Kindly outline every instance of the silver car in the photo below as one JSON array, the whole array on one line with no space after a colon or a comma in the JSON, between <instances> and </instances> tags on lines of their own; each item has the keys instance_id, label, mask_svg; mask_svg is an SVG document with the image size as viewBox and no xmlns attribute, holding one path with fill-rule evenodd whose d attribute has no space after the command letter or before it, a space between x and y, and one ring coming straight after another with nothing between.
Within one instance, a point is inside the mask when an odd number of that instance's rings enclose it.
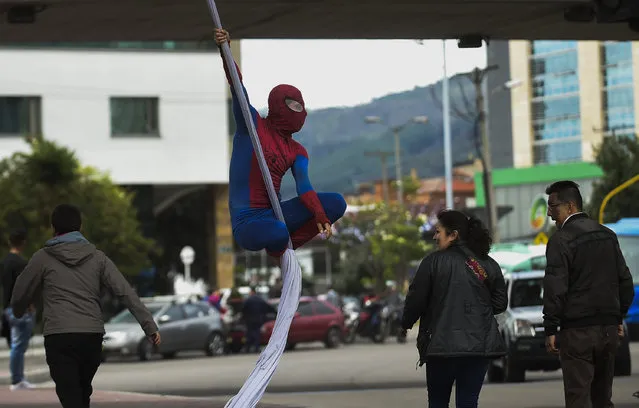
<instances>
[{"instance_id":1,"label":"silver car","mask_svg":"<svg viewBox=\"0 0 639 408\"><path fill-rule=\"evenodd\" d=\"M204 302L190 301L183 301L161 297L142 299L146 306L153 316L159 327L162 340L160 347L154 347L147 339L134 316L126 309L106 323L102 358L104 362L110 356L136 356L142 361L148 360L155 354L159 353L165 358L172 358L179 352L184 351L201 350L209 356L218 356L225 353L226 337L226 330L219 312Z\"/></svg>"}]
</instances>

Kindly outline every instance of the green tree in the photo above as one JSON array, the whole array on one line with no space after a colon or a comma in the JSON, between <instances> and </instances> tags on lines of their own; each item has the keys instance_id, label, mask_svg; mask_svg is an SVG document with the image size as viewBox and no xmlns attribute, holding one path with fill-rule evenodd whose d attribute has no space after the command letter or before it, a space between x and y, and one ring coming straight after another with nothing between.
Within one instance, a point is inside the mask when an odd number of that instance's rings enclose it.
<instances>
[{"instance_id":1,"label":"green tree","mask_svg":"<svg viewBox=\"0 0 639 408\"><path fill-rule=\"evenodd\" d=\"M371 235L374 227L374 213L370 211L361 211L354 216L346 216L339 221L339 233L329 242L340 255L340 260L338 266L339 272L335 277L333 285L340 292L352 294L358 294L369 288L375 281L375 276L383 276L383 264L372 255L370 241L366 238Z\"/></svg>"},{"instance_id":2,"label":"green tree","mask_svg":"<svg viewBox=\"0 0 639 408\"><path fill-rule=\"evenodd\" d=\"M395 280L399 288L403 288L408 276L409 267L411 263L424 257L431 247L420 236L419 228L425 221L419 217L415 217L404 208L396 206L390 207L380 206L375 211L376 215L373 232L368 238L373 256L381 261L384 272L384 278Z\"/></svg>"},{"instance_id":3,"label":"green tree","mask_svg":"<svg viewBox=\"0 0 639 408\"><path fill-rule=\"evenodd\" d=\"M601 204L605 196L618 186L639 173L639 140L635 137L607 137L596 150L596 162L604 172L600 180L596 181L593 186L593 191L587 211L593 217L598 218ZM609 201L605 209L604 222L613 222L625 217L639 217L639 182L624 190Z\"/></svg>"},{"instance_id":4,"label":"green tree","mask_svg":"<svg viewBox=\"0 0 639 408\"><path fill-rule=\"evenodd\" d=\"M125 275L135 275L142 269L149 266L149 254L156 249L153 242L142 235L132 202L133 196L112 182L109 177L92 168L82 166L73 151L49 141L38 139L30 139L30 152L18 152L0 162L0 235L5 238L0 241L2 248L6 250L6 238L10 230L23 227L27 232L28 238L25 256L30 256L51 237L50 214L59 203L71 203L78 206L83 214L82 233L114 261Z\"/></svg>"},{"instance_id":5,"label":"green tree","mask_svg":"<svg viewBox=\"0 0 639 408\"><path fill-rule=\"evenodd\" d=\"M407 279L409 268L411 263L424 257L432 247L420 238L419 228L425 221L419 217L415 217L403 208L396 206L389 207L381 204L370 209L358 212L356 216L350 218L346 217L341 221L339 237L334 242L345 255L340 262L340 271L344 279L351 282L357 279L361 286L374 285L377 290L384 290L386 280L395 280L401 289Z\"/></svg>"}]
</instances>

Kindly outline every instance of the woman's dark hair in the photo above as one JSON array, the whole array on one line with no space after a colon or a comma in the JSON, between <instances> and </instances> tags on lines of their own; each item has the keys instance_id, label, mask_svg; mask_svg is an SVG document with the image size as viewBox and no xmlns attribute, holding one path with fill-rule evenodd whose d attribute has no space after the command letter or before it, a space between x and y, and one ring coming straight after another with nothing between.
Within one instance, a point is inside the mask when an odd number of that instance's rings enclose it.
<instances>
[{"instance_id":1,"label":"woman's dark hair","mask_svg":"<svg viewBox=\"0 0 639 408\"><path fill-rule=\"evenodd\" d=\"M489 231L482 222L482 221L475 217L469 217L465 214L459 211L453 210L444 210L438 214L438 220L441 226L445 229L447 234L451 234L453 231L457 231L460 239L475 255L481 258L486 258L490 250L492 243L492 238Z\"/></svg>"}]
</instances>

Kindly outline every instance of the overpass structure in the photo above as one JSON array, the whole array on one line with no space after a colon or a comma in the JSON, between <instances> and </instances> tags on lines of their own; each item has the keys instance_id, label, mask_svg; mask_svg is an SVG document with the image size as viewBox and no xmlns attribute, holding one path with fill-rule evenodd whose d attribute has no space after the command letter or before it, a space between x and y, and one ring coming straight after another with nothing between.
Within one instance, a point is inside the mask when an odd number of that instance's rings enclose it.
<instances>
[{"instance_id":1,"label":"overpass structure","mask_svg":"<svg viewBox=\"0 0 639 408\"><path fill-rule=\"evenodd\" d=\"M466 46L478 45L477 38L511 39L634 40L639 39L639 1L634 0L315 0L217 0L223 22L236 38L359 39L410 39L467 38ZM205 0L0 0L0 42L99 41L189 40L211 38L212 25Z\"/></svg>"}]
</instances>

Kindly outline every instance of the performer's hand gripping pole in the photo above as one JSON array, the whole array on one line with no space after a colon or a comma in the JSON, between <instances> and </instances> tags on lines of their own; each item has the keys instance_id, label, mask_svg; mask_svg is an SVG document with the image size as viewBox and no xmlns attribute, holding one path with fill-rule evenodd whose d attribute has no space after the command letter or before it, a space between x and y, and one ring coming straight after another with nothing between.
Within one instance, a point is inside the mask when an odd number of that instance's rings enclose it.
<instances>
[{"instance_id":1,"label":"performer's hand gripping pole","mask_svg":"<svg viewBox=\"0 0 639 408\"><path fill-rule=\"evenodd\" d=\"M276 216L281 222L285 221L281 208L270 174L252 118L248 102L244 93L241 81L238 74L228 42L221 45L222 55L231 75L232 85L241 107L244 119L246 123L257 158L261 173L268 192L271 204ZM222 28L220 17L214 0L207 0L214 24L215 28ZM289 248L292 248L292 243L289 236Z\"/></svg>"}]
</instances>

